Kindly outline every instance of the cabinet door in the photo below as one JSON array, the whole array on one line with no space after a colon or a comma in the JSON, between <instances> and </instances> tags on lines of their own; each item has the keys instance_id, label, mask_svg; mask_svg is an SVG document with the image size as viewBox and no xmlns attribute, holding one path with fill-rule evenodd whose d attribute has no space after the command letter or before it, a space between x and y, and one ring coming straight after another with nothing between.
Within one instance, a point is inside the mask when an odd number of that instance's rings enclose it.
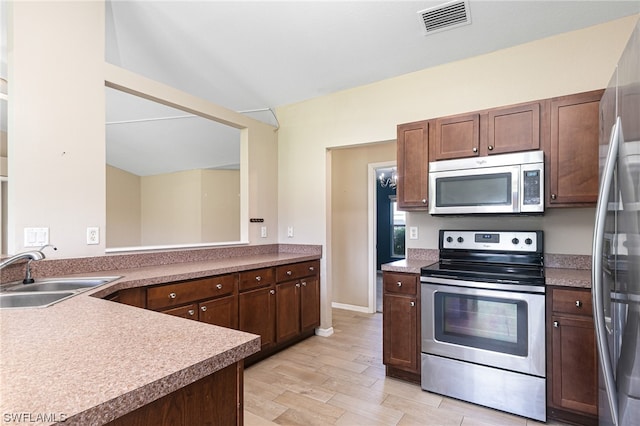
<instances>
[{"instance_id":1,"label":"cabinet door","mask_svg":"<svg viewBox=\"0 0 640 426\"><path fill-rule=\"evenodd\" d=\"M480 113L467 114L435 119L435 134L432 153L435 161L439 160L470 157L478 156L480 145Z\"/></svg>"},{"instance_id":2,"label":"cabinet door","mask_svg":"<svg viewBox=\"0 0 640 426\"><path fill-rule=\"evenodd\" d=\"M198 307L196 303L174 308L159 311L163 313L188 319L198 320Z\"/></svg>"},{"instance_id":3,"label":"cabinet door","mask_svg":"<svg viewBox=\"0 0 640 426\"><path fill-rule=\"evenodd\" d=\"M301 332L300 325L300 287L301 285L299 281L289 281L276 285L276 341L279 343L297 336Z\"/></svg>"},{"instance_id":4,"label":"cabinet door","mask_svg":"<svg viewBox=\"0 0 640 426\"><path fill-rule=\"evenodd\" d=\"M589 317L582 318L554 315L552 319L552 373L551 380L552 404L557 407L597 416L598 396L597 392L598 386L598 372L593 319Z\"/></svg>"},{"instance_id":5,"label":"cabinet door","mask_svg":"<svg viewBox=\"0 0 640 426\"><path fill-rule=\"evenodd\" d=\"M492 109L488 111L488 126L487 155L499 154L541 149L541 110L544 106L539 102Z\"/></svg>"},{"instance_id":6,"label":"cabinet door","mask_svg":"<svg viewBox=\"0 0 640 426\"><path fill-rule=\"evenodd\" d=\"M314 328L320 326L320 298L319 279L316 277L309 277L301 281L300 304L300 308L301 326L303 332Z\"/></svg>"},{"instance_id":7,"label":"cabinet door","mask_svg":"<svg viewBox=\"0 0 640 426\"><path fill-rule=\"evenodd\" d=\"M401 295L389 294L385 293L383 297L383 361L385 365L396 367L415 372L419 372L418 339L418 305L416 297L409 297Z\"/></svg>"},{"instance_id":8,"label":"cabinet door","mask_svg":"<svg viewBox=\"0 0 640 426\"><path fill-rule=\"evenodd\" d=\"M238 294L238 298L239 322L238 326L239 330L259 335L261 336L261 348L272 346L275 342L275 310L276 304L275 295L275 291L273 287L267 287Z\"/></svg>"},{"instance_id":9,"label":"cabinet door","mask_svg":"<svg viewBox=\"0 0 640 426\"><path fill-rule=\"evenodd\" d=\"M548 181L547 202L548 207L561 206L582 206L595 205L598 193L599 102L603 92L601 90L551 99L550 109L551 131L548 149L545 149L548 159L547 168Z\"/></svg>"},{"instance_id":10,"label":"cabinet door","mask_svg":"<svg viewBox=\"0 0 640 426\"><path fill-rule=\"evenodd\" d=\"M199 320L207 323L229 328L238 329L238 304L237 297L234 295L228 296L199 303Z\"/></svg>"},{"instance_id":11,"label":"cabinet door","mask_svg":"<svg viewBox=\"0 0 640 426\"><path fill-rule=\"evenodd\" d=\"M426 120L421 122L404 124L397 127L397 175L398 179L397 190L398 209L411 210L426 210L428 197L428 169L429 157L428 134L428 124Z\"/></svg>"}]
</instances>

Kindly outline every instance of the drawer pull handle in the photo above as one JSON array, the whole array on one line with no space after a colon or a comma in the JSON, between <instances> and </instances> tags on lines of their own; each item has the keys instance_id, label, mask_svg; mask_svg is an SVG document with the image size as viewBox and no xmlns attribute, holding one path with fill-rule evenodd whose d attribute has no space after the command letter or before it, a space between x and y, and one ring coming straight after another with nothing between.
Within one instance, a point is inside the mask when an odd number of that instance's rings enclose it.
<instances>
[{"instance_id":1,"label":"drawer pull handle","mask_svg":"<svg viewBox=\"0 0 640 426\"><path fill-rule=\"evenodd\" d=\"M173 293L169 293L168 297L171 299L176 299L177 296L176 293L172 292Z\"/></svg>"},{"instance_id":2,"label":"drawer pull handle","mask_svg":"<svg viewBox=\"0 0 640 426\"><path fill-rule=\"evenodd\" d=\"M289 271L286 271L286 275L291 276L292 275L292 271L291 270L287 270Z\"/></svg>"},{"instance_id":3,"label":"drawer pull handle","mask_svg":"<svg viewBox=\"0 0 640 426\"><path fill-rule=\"evenodd\" d=\"M193 316L195 314L195 310L191 309L189 311L188 309L188 314L189 316Z\"/></svg>"},{"instance_id":4,"label":"drawer pull handle","mask_svg":"<svg viewBox=\"0 0 640 426\"><path fill-rule=\"evenodd\" d=\"M400 287L402 287L402 282L397 282L397 286Z\"/></svg>"},{"instance_id":5,"label":"drawer pull handle","mask_svg":"<svg viewBox=\"0 0 640 426\"><path fill-rule=\"evenodd\" d=\"M271 295L275 294L275 290L271 289L273 290L270 290L270 294L273 294Z\"/></svg>"},{"instance_id":6,"label":"drawer pull handle","mask_svg":"<svg viewBox=\"0 0 640 426\"><path fill-rule=\"evenodd\" d=\"M411 307L414 307L415 306L415 302L413 301L411 301L410 304Z\"/></svg>"},{"instance_id":7,"label":"drawer pull handle","mask_svg":"<svg viewBox=\"0 0 640 426\"><path fill-rule=\"evenodd\" d=\"M576 307L581 308L582 306L582 302L580 300L576 300L575 305Z\"/></svg>"},{"instance_id":8,"label":"drawer pull handle","mask_svg":"<svg viewBox=\"0 0 640 426\"><path fill-rule=\"evenodd\" d=\"M557 321L553 321L553 326L554 328L558 328L559 326L559 322Z\"/></svg>"},{"instance_id":9,"label":"drawer pull handle","mask_svg":"<svg viewBox=\"0 0 640 426\"><path fill-rule=\"evenodd\" d=\"M216 287L218 290L222 289L223 285L222 287L222 284L217 284Z\"/></svg>"},{"instance_id":10,"label":"drawer pull handle","mask_svg":"<svg viewBox=\"0 0 640 426\"><path fill-rule=\"evenodd\" d=\"M261 276L257 276L255 277L256 281L259 281L257 282L261 281L262 277L261 279Z\"/></svg>"},{"instance_id":11,"label":"drawer pull handle","mask_svg":"<svg viewBox=\"0 0 640 426\"><path fill-rule=\"evenodd\" d=\"M201 309L201 311L205 312L207 311L207 307L205 306L203 306L199 309Z\"/></svg>"}]
</instances>

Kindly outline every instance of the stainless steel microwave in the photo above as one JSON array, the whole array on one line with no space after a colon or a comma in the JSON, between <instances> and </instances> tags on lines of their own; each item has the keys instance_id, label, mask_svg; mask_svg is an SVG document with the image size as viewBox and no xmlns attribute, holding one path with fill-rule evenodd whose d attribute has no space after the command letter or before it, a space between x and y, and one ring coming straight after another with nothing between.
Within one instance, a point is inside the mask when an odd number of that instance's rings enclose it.
<instances>
[{"instance_id":1,"label":"stainless steel microwave","mask_svg":"<svg viewBox=\"0 0 640 426\"><path fill-rule=\"evenodd\" d=\"M529 151L517 153L431 162L429 164L429 213L433 215L490 214L540 214L544 212L544 151Z\"/></svg>"}]
</instances>

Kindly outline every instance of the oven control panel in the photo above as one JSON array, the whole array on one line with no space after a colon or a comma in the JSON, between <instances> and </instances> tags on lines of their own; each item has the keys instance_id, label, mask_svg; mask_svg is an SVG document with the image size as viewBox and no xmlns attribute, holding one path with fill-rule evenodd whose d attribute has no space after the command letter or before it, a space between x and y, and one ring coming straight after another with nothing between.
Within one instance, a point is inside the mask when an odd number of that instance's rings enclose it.
<instances>
[{"instance_id":1,"label":"oven control panel","mask_svg":"<svg viewBox=\"0 0 640 426\"><path fill-rule=\"evenodd\" d=\"M440 230L440 249L447 249L508 251L529 252L535 253L542 250L542 235L541 231L472 231Z\"/></svg>"}]
</instances>

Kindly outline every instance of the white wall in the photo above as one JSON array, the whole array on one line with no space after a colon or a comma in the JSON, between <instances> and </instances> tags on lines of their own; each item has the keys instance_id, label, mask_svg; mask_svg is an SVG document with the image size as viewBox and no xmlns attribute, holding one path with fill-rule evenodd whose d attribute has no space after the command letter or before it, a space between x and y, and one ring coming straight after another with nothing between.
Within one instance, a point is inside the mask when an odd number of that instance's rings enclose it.
<instances>
[{"instance_id":1,"label":"white wall","mask_svg":"<svg viewBox=\"0 0 640 426\"><path fill-rule=\"evenodd\" d=\"M597 89L606 86L638 16L634 16L476 57L436 67L277 109L280 124L279 135L279 235L282 242L292 241L327 245L327 223L331 223L329 215L327 161L325 152L328 148L396 139L396 124ZM576 231L580 236L590 233L589 208L584 213L572 208L573 212L550 214L544 225L551 234L565 231L564 226L576 214L582 226ZM420 240L409 240L408 247L433 246L432 235L442 224L423 214L411 214L407 224L419 226ZM547 252L585 252L584 239L553 238L547 240ZM331 324L330 300L332 283L326 283L323 293L322 326L327 328ZM287 226L293 226L296 233L293 239L286 239ZM330 275L323 264L322 279L326 281ZM352 265L354 269L367 265Z\"/></svg>"},{"instance_id":2,"label":"white wall","mask_svg":"<svg viewBox=\"0 0 640 426\"><path fill-rule=\"evenodd\" d=\"M61 258L104 255L105 249L103 237L100 245L86 245L86 227L98 226L104 231L106 224L105 143L105 79L129 85L156 90L162 98L168 97L178 105L189 105L196 111L205 111L208 118L219 119L243 129L243 142L247 147L240 162L248 167L240 183L248 189L243 203L247 206L243 219L248 229L248 239L251 244L268 244L277 242L277 137L273 127L195 97L105 64L105 9L102 1L53 1L31 2L9 2L8 78L10 98L8 104L8 166L10 177L8 192L8 254L23 250L23 227L49 227L51 241L59 249L46 255ZM249 217L261 217L272 231L267 238L260 238L260 223L248 224Z\"/></svg>"}]
</instances>

